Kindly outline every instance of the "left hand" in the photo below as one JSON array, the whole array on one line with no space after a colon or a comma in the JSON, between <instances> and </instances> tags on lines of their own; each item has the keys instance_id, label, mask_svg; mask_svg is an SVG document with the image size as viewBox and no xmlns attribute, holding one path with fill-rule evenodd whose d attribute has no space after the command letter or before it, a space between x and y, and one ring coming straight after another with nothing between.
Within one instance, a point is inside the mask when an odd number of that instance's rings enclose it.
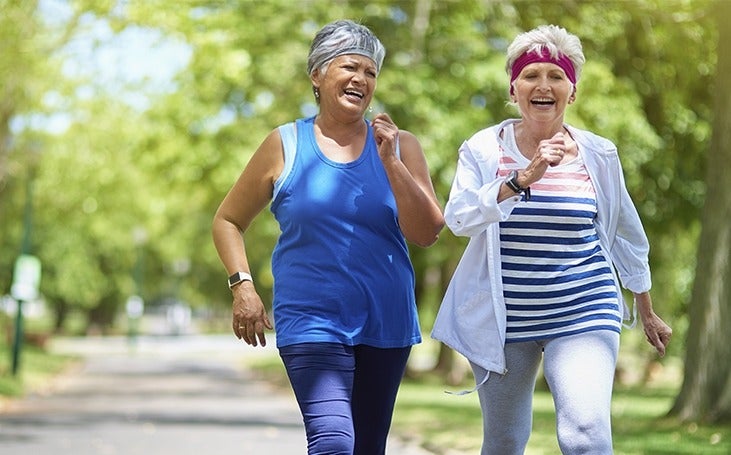
<instances>
[{"instance_id":1,"label":"left hand","mask_svg":"<svg viewBox=\"0 0 731 455\"><path fill-rule=\"evenodd\" d=\"M655 348L661 358L665 355L667 345L668 345L672 336L672 329L658 316L652 311L647 314L641 314L641 320L647 341Z\"/></svg>"},{"instance_id":2,"label":"left hand","mask_svg":"<svg viewBox=\"0 0 731 455\"><path fill-rule=\"evenodd\" d=\"M378 113L371 121L371 125L373 129L375 141L378 148L379 157L383 160L390 157L397 157L396 151L398 146L399 134L399 129L387 113Z\"/></svg>"}]
</instances>

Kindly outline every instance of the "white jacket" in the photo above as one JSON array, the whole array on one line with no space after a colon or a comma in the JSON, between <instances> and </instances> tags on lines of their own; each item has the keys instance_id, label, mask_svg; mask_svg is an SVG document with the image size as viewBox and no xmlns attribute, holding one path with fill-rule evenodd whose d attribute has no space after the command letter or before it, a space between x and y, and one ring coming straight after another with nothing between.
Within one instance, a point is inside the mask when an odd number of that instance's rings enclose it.
<instances>
[{"instance_id":1,"label":"white jacket","mask_svg":"<svg viewBox=\"0 0 731 455\"><path fill-rule=\"evenodd\" d=\"M435 321L431 337L444 343L484 369L502 374L506 373L504 351L506 327L506 313L501 276L499 229L498 222L506 220L513 209L522 199L516 196L497 203L498 192L503 179L497 177L499 153L498 144L506 148L498 134L506 125L519 120L511 119L478 132L460 146L457 170L445 210L446 224L455 235L469 236L470 240L450 282ZM566 125L578 148L596 192L597 202L597 215L594 222L605 256L611 260L620 299L622 295L619 283L634 293L649 291L652 284L648 261L649 244L636 209L626 189L623 174L616 147L611 141L587 131L577 129ZM634 319L624 303L624 320ZM480 385L486 378L475 378Z\"/></svg>"}]
</instances>

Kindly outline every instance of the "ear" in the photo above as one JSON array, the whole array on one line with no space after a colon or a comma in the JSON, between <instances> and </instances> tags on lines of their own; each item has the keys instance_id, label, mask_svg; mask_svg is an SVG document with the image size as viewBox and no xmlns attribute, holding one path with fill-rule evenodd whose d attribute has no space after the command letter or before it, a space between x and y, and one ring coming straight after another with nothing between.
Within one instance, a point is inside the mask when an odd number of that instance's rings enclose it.
<instances>
[{"instance_id":1,"label":"ear","mask_svg":"<svg viewBox=\"0 0 731 455\"><path fill-rule=\"evenodd\" d=\"M319 68L317 68L312 71L310 77L313 87L319 88L320 82L321 72Z\"/></svg>"}]
</instances>

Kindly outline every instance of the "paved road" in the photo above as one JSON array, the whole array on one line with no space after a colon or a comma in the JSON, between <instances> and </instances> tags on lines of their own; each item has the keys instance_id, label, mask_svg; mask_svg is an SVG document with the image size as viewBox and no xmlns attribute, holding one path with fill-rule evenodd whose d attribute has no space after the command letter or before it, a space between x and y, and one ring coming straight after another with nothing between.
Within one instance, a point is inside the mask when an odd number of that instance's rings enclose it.
<instances>
[{"instance_id":1,"label":"paved road","mask_svg":"<svg viewBox=\"0 0 731 455\"><path fill-rule=\"evenodd\" d=\"M255 378L245 364L253 356L275 356L274 348L254 349L240 344L232 337L141 337L133 350L124 338L66 339L54 341L53 350L81 355L85 361L72 372L61 376L47 393L33 395L13 403L0 413L0 452L4 455L54 455L63 454L86 455L132 455L141 454L208 455L239 453L273 455L302 455L306 454L304 430L293 396ZM388 455L428 455L426 451L407 445L392 435L387 451Z\"/></svg>"}]
</instances>

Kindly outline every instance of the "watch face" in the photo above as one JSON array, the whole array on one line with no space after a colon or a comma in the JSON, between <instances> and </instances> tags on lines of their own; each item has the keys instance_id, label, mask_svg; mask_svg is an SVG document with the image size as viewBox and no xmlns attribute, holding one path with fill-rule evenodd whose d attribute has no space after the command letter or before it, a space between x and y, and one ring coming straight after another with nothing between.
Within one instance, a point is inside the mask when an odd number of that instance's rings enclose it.
<instances>
[{"instance_id":1,"label":"watch face","mask_svg":"<svg viewBox=\"0 0 731 455\"><path fill-rule=\"evenodd\" d=\"M239 283L243 281L253 281L251 275L244 272L236 272L235 274L231 275L228 279L228 283L229 287L232 287Z\"/></svg>"}]
</instances>

